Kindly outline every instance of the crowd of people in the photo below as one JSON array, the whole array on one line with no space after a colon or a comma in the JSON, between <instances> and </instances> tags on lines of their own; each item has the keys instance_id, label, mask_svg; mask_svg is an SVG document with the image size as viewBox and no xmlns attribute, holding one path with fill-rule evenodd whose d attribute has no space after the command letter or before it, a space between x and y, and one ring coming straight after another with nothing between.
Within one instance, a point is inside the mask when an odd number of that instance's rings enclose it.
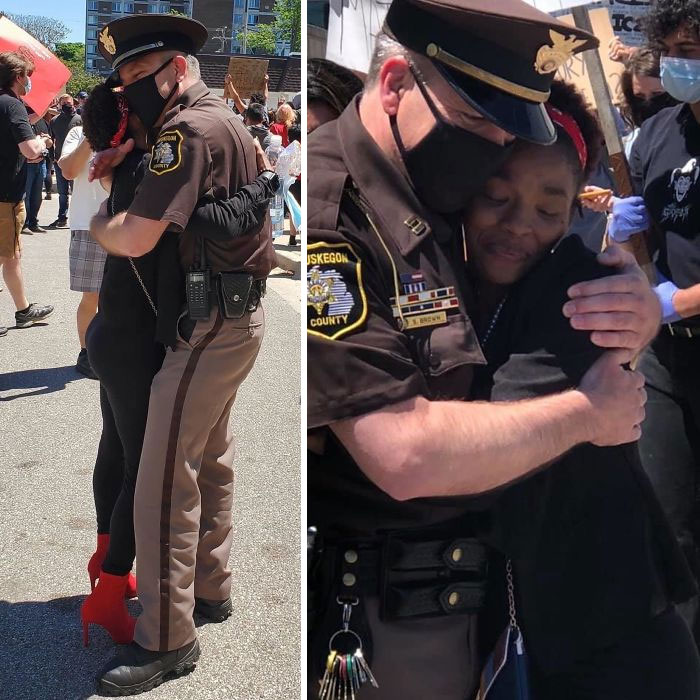
<instances>
[{"instance_id":1,"label":"crowd of people","mask_svg":"<svg viewBox=\"0 0 700 700\"><path fill-rule=\"evenodd\" d=\"M633 49L614 39L609 57L625 63L617 101L619 136L624 139L634 193L618 191L594 105L554 74L573 54L597 47L596 38L515 0L504 13L497 3L393 0L363 79L340 66L314 58L308 67L308 243L307 266L309 610L308 697L343 698L350 666L359 665L362 677L349 681L356 697L532 698L586 700L700 698L698 587L700 576L700 412L697 358L700 317L699 231L700 183L700 4L695 0L653 0L642 22L649 44ZM656 271L651 285L624 246L644 234Z\"/></svg>"}]
</instances>

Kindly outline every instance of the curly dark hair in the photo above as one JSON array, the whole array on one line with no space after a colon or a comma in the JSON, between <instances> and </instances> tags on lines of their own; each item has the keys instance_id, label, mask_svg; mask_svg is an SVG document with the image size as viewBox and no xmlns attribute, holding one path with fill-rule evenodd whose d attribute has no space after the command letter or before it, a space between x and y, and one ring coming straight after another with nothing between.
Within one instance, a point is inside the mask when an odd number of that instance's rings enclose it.
<instances>
[{"instance_id":1,"label":"curly dark hair","mask_svg":"<svg viewBox=\"0 0 700 700\"><path fill-rule=\"evenodd\" d=\"M315 100L323 101L338 113L342 113L353 97L363 89L363 82L349 70L330 61L324 59L312 58L307 61L307 101L311 102Z\"/></svg>"},{"instance_id":2,"label":"curly dark hair","mask_svg":"<svg viewBox=\"0 0 700 700\"><path fill-rule=\"evenodd\" d=\"M100 84L93 89L83 107L81 114L85 136L93 150L97 152L109 148L111 140L118 130L120 115L117 96L110 87Z\"/></svg>"},{"instance_id":3,"label":"curly dark hair","mask_svg":"<svg viewBox=\"0 0 700 700\"><path fill-rule=\"evenodd\" d=\"M655 0L643 20L643 26L651 46L659 47L663 39L683 25L696 36L700 37L700 0Z\"/></svg>"},{"instance_id":4,"label":"curly dark hair","mask_svg":"<svg viewBox=\"0 0 700 700\"><path fill-rule=\"evenodd\" d=\"M565 151L575 171L579 173L580 186L587 182L591 174L597 167L603 147L604 137L593 109L587 102L585 96L572 85L563 81L555 79L552 83L550 97L547 103L573 118L581 130L587 151L586 167L582 170L577 152L572 141L563 128L556 125L557 133L557 141L555 145Z\"/></svg>"}]
</instances>

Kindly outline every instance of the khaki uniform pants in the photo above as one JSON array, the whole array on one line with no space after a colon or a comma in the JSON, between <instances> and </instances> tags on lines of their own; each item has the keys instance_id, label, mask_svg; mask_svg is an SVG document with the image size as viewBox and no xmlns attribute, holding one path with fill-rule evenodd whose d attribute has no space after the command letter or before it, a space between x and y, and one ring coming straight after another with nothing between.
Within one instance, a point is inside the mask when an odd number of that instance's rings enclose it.
<instances>
[{"instance_id":1,"label":"khaki uniform pants","mask_svg":"<svg viewBox=\"0 0 700 700\"><path fill-rule=\"evenodd\" d=\"M26 216L24 201L18 203L0 202L0 258L13 258L21 253L20 234L25 222Z\"/></svg>"},{"instance_id":2,"label":"khaki uniform pants","mask_svg":"<svg viewBox=\"0 0 700 700\"><path fill-rule=\"evenodd\" d=\"M179 337L175 349L167 352L163 366L152 382L147 423L135 493L134 514L139 599L143 608L135 629L135 641L146 649L161 651L177 649L193 641L196 635L193 619L194 596L221 601L229 597L231 585L228 564L232 537L233 465L234 445L228 423L236 392L254 365L264 333L264 313L261 304L256 311L238 320L224 320L218 311L212 311L210 321L198 321L189 340Z\"/></svg>"}]
</instances>

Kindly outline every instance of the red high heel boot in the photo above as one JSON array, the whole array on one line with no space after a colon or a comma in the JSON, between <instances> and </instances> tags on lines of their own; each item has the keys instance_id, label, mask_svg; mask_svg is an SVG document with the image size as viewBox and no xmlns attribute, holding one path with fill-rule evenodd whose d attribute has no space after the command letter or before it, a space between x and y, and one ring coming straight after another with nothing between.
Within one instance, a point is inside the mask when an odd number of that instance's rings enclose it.
<instances>
[{"instance_id":1,"label":"red high heel boot","mask_svg":"<svg viewBox=\"0 0 700 700\"><path fill-rule=\"evenodd\" d=\"M90 559L87 567L90 579L91 586L91 590L94 590L96 581L99 577L100 571L108 550L110 537L109 534L97 534L97 549ZM125 598L133 598L137 597L137 585L135 576L129 572L127 584L125 591Z\"/></svg>"},{"instance_id":2,"label":"red high heel boot","mask_svg":"<svg viewBox=\"0 0 700 700\"><path fill-rule=\"evenodd\" d=\"M96 587L83 603L81 609L81 618L83 629L83 637L84 645L88 647L88 623L98 624L105 628L116 643L121 644L126 644L132 641L136 619L129 615L124 601L125 591L128 580L128 575L116 576L100 570Z\"/></svg>"}]
</instances>

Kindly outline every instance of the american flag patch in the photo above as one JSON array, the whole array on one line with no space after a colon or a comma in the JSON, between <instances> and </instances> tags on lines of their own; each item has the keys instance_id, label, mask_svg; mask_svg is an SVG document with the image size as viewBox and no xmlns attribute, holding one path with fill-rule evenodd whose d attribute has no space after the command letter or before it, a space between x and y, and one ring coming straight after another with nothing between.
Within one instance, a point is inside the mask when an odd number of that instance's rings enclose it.
<instances>
[{"instance_id":1,"label":"american flag patch","mask_svg":"<svg viewBox=\"0 0 700 700\"><path fill-rule=\"evenodd\" d=\"M400 281L402 285L404 293L409 294L424 291L426 286L422 272L416 272L414 273L405 273L400 275Z\"/></svg>"}]
</instances>

